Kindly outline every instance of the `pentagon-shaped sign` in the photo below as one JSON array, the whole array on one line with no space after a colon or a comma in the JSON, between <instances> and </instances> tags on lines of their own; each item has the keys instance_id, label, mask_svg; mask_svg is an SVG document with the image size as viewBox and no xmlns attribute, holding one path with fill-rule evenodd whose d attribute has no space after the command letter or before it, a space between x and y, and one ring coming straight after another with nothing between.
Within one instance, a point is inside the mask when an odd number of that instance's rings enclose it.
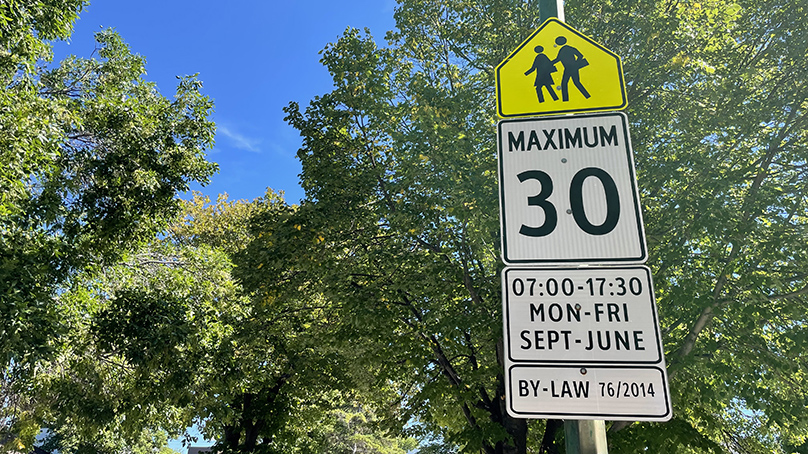
<instances>
[{"instance_id":1,"label":"pentagon-shaped sign","mask_svg":"<svg viewBox=\"0 0 808 454\"><path fill-rule=\"evenodd\" d=\"M503 118L624 109L627 103L625 84L620 57L585 35L552 17L545 22L496 68L496 87L498 115Z\"/></svg>"}]
</instances>

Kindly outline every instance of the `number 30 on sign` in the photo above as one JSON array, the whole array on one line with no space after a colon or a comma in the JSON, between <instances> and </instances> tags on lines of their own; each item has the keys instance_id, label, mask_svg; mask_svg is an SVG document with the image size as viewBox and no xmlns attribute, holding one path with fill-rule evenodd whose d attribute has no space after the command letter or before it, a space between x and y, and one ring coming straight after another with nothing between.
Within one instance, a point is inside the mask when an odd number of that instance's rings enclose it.
<instances>
[{"instance_id":1,"label":"number 30 on sign","mask_svg":"<svg viewBox=\"0 0 808 454\"><path fill-rule=\"evenodd\" d=\"M647 254L629 134L625 115L621 113L608 113L537 119L501 120L498 125L499 178L503 261L509 264L532 263L643 263L647 258Z\"/></svg>"}]
</instances>

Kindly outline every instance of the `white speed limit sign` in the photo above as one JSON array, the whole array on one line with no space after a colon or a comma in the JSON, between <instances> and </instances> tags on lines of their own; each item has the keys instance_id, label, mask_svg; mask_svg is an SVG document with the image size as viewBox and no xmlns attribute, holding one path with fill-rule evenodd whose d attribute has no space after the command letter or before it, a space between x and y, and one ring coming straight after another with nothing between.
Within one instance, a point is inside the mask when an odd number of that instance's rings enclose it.
<instances>
[{"instance_id":1,"label":"white speed limit sign","mask_svg":"<svg viewBox=\"0 0 808 454\"><path fill-rule=\"evenodd\" d=\"M503 261L508 264L546 263L643 263L647 258L647 254L629 134L625 115L620 112L534 119L501 120L498 125L499 180Z\"/></svg>"}]
</instances>

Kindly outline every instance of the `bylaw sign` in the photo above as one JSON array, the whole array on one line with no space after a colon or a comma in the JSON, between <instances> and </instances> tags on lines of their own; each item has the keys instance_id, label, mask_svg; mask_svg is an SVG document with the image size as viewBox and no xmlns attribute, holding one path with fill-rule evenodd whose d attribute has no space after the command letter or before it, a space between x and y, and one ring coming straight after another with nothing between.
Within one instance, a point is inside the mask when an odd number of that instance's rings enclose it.
<instances>
[{"instance_id":1,"label":"bylaw sign","mask_svg":"<svg viewBox=\"0 0 808 454\"><path fill-rule=\"evenodd\" d=\"M669 393L664 367L599 366L574 367L523 365L510 365L507 369L509 387L507 391L508 412L514 417L552 419L596 419L642 421L668 421L672 415Z\"/></svg>"},{"instance_id":2,"label":"bylaw sign","mask_svg":"<svg viewBox=\"0 0 808 454\"><path fill-rule=\"evenodd\" d=\"M621 113L604 113L534 119L501 120L498 125L499 178L503 261L508 264L543 263L549 264L586 263L643 263L647 258L647 253L632 153L626 117Z\"/></svg>"},{"instance_id":3,"label":"bylaw sign","mask_svg":"<svg viewBox=\"0 0 808 454\"><path fill-rule=\"evenodd\" d=\"M664 358L650 270L643 266L599 268L506 268L503 272L503 300L507 382L506 399L509 413L516 417L666 421L672 416Z\"/></svg>"}]
</instances>

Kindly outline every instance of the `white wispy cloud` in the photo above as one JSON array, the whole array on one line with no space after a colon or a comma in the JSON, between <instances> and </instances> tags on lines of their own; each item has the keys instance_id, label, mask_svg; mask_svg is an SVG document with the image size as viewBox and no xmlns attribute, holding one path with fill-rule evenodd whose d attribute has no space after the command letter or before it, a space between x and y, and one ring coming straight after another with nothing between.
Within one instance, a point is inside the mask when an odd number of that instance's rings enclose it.
<instances>
[{"instance_id":1,"label":"white wispy cloud","mask_svg":"<svg viewBox=\"0 0 808 454\"><path fill-rule=\"evenodd\" d=\"M261 149L259 146L261 141L256 139L250 138L225 126L219 125L217 127L217 132L221 134L229 140L229 141L235 148L251 152L260 153Z\"/></svg>"}]
</instances>

